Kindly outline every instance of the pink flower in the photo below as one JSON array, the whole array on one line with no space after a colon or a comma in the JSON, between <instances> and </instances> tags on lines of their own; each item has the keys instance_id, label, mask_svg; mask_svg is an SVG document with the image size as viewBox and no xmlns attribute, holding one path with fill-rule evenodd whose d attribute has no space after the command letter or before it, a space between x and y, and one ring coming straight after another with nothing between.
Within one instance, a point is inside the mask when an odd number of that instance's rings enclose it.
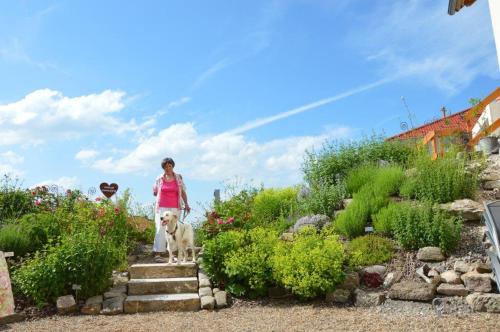
<instances>
[{"instance_id":1,"label":"pink flower","mask_svg":"<svg viewBox=\"0 0 500 332\"><path fill-rule=\"evenodd\" d=\"M95 200L96 202L100 202L101 200L100 196L99 198L98 196Z\"/></svg>"},{"instance_id":2,"label":"pink flower","mask_svg":"<svg viewBox=\"0 0 500 332\"><path fill-rule=\"evenodd\" d=\"M227 221L228 225L229 224L233 223L235 219L233 218L235 217L230 217Z\"/></svg>"},{"instance_id":3,"label":"pink flower","mask_svg":"<svg viewBox=\"0 0 500 332\"><path fill-rule=\"evenodd\" d=\"M224 223L223 222L223 221L220 217L218 220L217 218L217 222L219 225Z\"/></svg>"},{"instance_id":4,"label":"pink flower","mask_svg":"<svg viewBox=\"0 0 500 332\"><path fill-rule=\"evenodd\" d=\"M38 200L34 200L36 201L34 202L36 206L39 206L41 204L41 200L37 199Z\"/></svg>"}]
</instances>

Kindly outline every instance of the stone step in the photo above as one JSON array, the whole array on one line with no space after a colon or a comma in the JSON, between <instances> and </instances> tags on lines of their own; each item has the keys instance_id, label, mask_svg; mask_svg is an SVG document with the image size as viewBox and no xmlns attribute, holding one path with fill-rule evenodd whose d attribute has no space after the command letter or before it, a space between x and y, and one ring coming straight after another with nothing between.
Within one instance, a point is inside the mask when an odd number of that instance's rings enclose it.
<instances>
[{"instance_id":1,"label":"stone step","mask_svg":"<svg viewBox=\"0 0 500 332\"><path fill-rule=\"evenodd\" d=\"M134 295L159 294L169 294L192 293L198 293L198 279L195 277L180 277L178 278L165 278L143 279L131 279L128 283L128 295Z\"/></svg>"},{"instance_id":2,"label":"stone step","mask_svg":"<svg viewBox=\"0 0 500 332\"><path fill-rule=\"evenodd\" d=\"M181 294L167 294L145 295L136 295L128 296L124 303L124 312L127 313L150 312L157 311L196 311L200 309L200 299L197 293L185 293Z\"/></svg>"},{"instance_id":3,"label":"stone step","mask_svg":"<svg viewBox=\"0 0 500 332\"><path fill-rule=\"evenodd\" d=\"M131 265L129 268L130 279L140 279L163 278L190 277L197 277L197 264L192 262L178 264L176 263L171 264L165 263L135 264Z\"/></svg>"}]
</instances>

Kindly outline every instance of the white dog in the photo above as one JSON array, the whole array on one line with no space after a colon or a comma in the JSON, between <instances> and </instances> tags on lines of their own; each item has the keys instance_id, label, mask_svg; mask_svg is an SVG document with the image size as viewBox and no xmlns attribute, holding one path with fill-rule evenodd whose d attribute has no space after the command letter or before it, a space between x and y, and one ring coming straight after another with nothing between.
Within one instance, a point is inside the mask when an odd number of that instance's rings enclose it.
<instances>
[{"instance_id":1,"label":"white dog","mask_svg":"<svg viewBox=\"0 0 500 332\"><path fill-rule=\"evenodd\" d=\"M177 214L171 211L165 211L161 217L162 225L166 225L166 233L168 245L169 260L168 263L173 263L173 251L178 250L177 264L181 264L181 256L183 262L187 262L187 250L191 248L192 254L192 261L196 263L196 257L194 245L194 234L192 226L188 224L179 223Z\"/></svg>"}]
</instances>

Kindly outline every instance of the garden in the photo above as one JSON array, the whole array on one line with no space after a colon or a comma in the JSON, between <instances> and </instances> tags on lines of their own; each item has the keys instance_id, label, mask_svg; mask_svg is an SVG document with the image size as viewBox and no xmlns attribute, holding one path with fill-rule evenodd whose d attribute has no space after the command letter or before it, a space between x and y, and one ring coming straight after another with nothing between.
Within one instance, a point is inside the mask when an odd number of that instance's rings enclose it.
<instances>
[{"instance_id":1,"label":"garden","mask_svg":"<svg viewBox=\"0 0 500 332\"><path fill-rule=\"evenodd\" d=\"M424 247L437 247L446 255L450 255L461 241L463 219L441 208L443 203L475 197L479 182L478 174L484 165L483 156L453 149L433 162L426 152L404 143L371 138L353 142L331 142L318 151L309 151L305 156L302 170L305 183L285 188L270 188L246 186L235 188L222 200L213 200L204 219L195 226L196 244L203 248L201 266L213 285L238 298L263 298L276 289L301 301L326 297L346 281L347 276L368 266L390 263L405 253L413 253ZM3 180L0 195L0 251L15 251L15 257L9 261L12 284L16 302L41 307L53 305L59 296L76 293L74 286L78 284L78 299L85 299L102 293L110 287L110 276L114 270L127 270L127 257L140 244L153 243L154 223L139 223L133 216L129 191L114 201L104 198L91 200L79 191L68 191L63 194L51 193L46 186L23 190L17 181L5 176ZM363 281L367 286L379 287L383 280L368 273Z\"/></svg>"}]
</instances>

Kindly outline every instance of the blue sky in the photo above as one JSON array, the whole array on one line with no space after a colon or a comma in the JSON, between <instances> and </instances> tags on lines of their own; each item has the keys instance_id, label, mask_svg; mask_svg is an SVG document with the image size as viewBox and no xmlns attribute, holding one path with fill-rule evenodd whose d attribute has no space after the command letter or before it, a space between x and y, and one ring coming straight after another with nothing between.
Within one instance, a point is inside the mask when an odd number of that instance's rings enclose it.
<instances>
[{"instance_id":1,"label":"blue sky","mask_svg":"<svg viewBox=\"0 0 500 332\"><path fill-rule=\"evenodd\" d=\"M442 105L453 113L467 108L470 97L484 97L499 85L500 78L487 2L483 0L453 16L447 16L447 1L422 0L374 1L355 0L221 1L0 1L0 173L9 173L22 179L25 186L52 184L86 191L102 182L117 182L121 189L130 188L137 203L152 203L151 187L163 157L170 156L177 162L176 170L185 176L191 203L197 216L212 198L213 189L223 187L222 182L263 184L268 187L298 184L302 177L300 169L305 151L333 139L356 139L373 132L391 135L400 132L400 121L409 121L400 96L404 97L418 124L439 117Z\"/></svg>"}]
</instances>

